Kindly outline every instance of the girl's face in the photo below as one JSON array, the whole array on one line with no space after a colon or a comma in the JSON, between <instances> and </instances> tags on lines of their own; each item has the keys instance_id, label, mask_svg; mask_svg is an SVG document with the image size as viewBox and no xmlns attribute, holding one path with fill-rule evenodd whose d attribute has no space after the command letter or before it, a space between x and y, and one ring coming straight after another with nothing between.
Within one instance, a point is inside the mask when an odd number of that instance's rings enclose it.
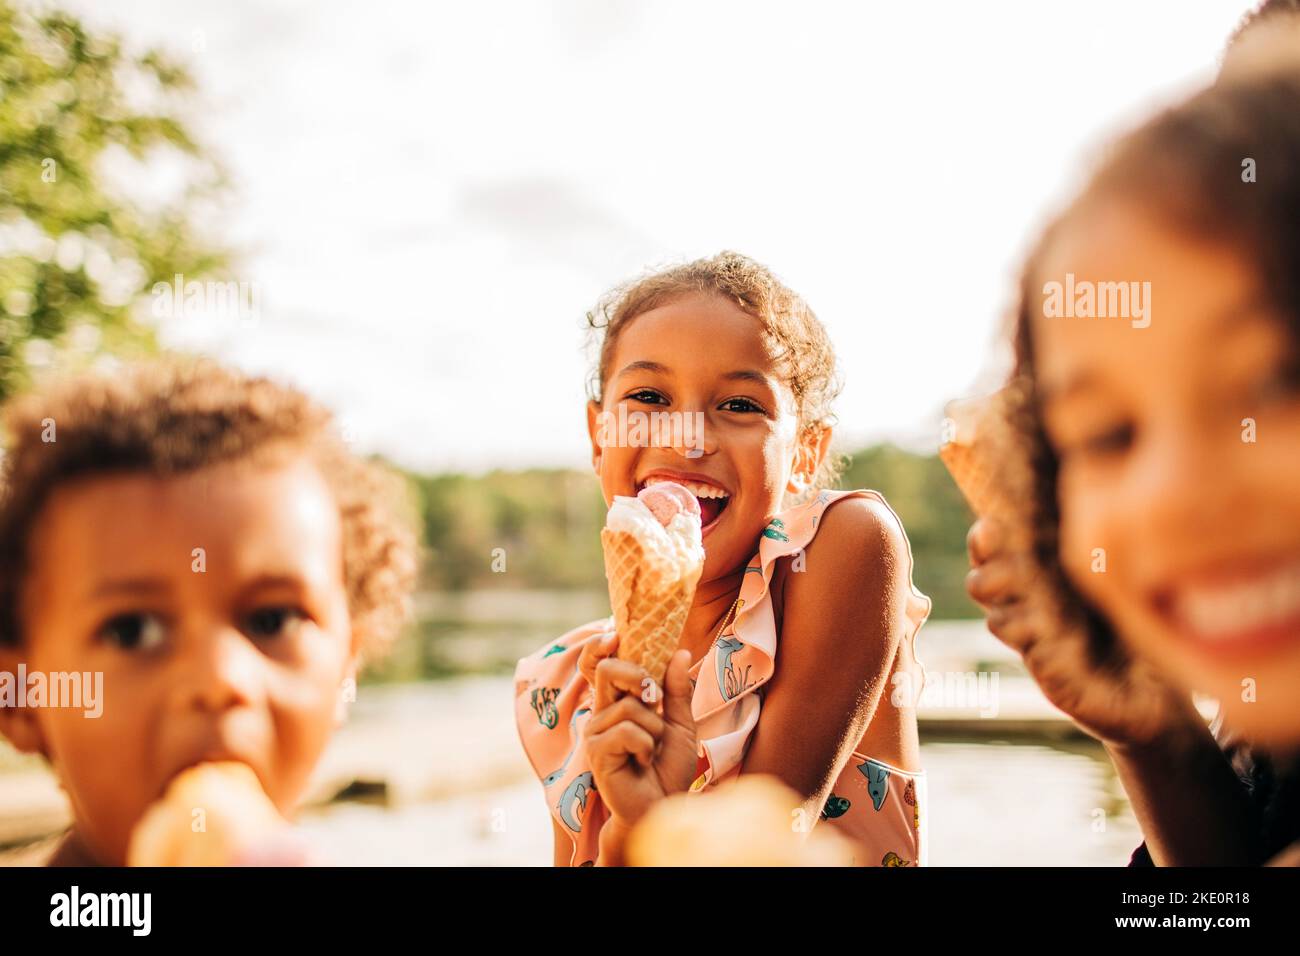
<instances>
[{"instance_id":1,"label":"girl's face","mask_svg":"<svg viewBox=\"0 0 1300 956\"><path fill-rule=\"evenodd\" d=\"M102 714L90 718L79 709L36 709L20 723L17 710L5 730L21 746L47 755L71 801L81 842L98 863L121 865L135 823L178 772L199 762L235 760L249 765L282 814L292 813L335 726L344 682L354 671L355 655L342 568L342 530L336 502L315 466L303 459L271 465L222 464L174 477L133 474L97 476L59 486L43 508L30 540L30 568L23 592L24 645L20 652L30 671L102 674Z\"/></svg>"},{"instance_id":2,"label":"girl's face","mask_svg":"<svg viewBox=\"0 0 1300 956\"><path fill-rule=\"evenodd\" d=\"M1037 367L1047 434L1060 459L1061 561L1074 585L1109 618L1127 644L1187 688L1218 698L1231 724L1262 741L1300 744L1300 391L1287 366L1291 345L1245 249L1189 237L1123 204L1114 202L1087 210L1051 250L1038 281L1063 283L1072 272L1076 291L1086 282L1149 282L1148 327L1138 328L1128 318L1033 317Z\"/></svg>"},{"instance_id":3,"label":"girl's face","mask_svg":"<svg viewBox=\"0 0 1300 956\"><path fill-rule=\"evenodd\" d=\"M784 495L806 489L825 449L828 433L813 448L800 443L794 399L764 343L760 322L723 297L699 294L684 297L635 317L622 328L614 344L601 404L589 403L588 415L594 463L607 505L615 495L632 496L655 478L677 481L697 495L701 508L706 559L702 582L736 571L753 555L758 538L772 515L781 510Z\"/></svg>"}]
</instances>

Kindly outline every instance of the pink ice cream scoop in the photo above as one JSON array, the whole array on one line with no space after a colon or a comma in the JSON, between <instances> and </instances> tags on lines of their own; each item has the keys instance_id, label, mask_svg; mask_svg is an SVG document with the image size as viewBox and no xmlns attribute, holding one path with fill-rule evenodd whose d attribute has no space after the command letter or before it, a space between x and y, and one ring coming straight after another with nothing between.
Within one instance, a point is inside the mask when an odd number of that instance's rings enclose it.
<instances>
[{"instance_id":1,"label":"pink ice cream scoop","mask_svg":"<svg viewBox=\"0 0 1300 956\"><path fill-rule=\"evenodd\" d=\"M701 513L698 501L688 490L676 483L664 481L652 484L642 489L637 496L647 507L661 524L667 527L675 516L681 512L699 517Z\"/></svg>"}]
</instances>

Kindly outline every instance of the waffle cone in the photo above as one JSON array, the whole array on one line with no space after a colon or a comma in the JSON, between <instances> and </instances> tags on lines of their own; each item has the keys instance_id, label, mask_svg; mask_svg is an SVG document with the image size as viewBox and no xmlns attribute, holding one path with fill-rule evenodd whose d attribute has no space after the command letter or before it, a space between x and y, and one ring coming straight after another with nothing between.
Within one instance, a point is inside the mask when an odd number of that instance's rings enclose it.
<instances>
[{"instance_id":1,"label":"waffle cone","mask_svg":"<svg viewBox=\"0 0 1300 956\"><path fill-rule=\"evenodd\" d=\"M668 661L677 649L702 567L698 564L683 578L679 570L648 554L634 534L602 529L602 544L611 605L619 641L617 656L641 665L656 682L662 684Z\"/></svg>"},{"instance_id":2,"label":"waffle cone","mask_svg":"<svg viewBox=\"0 0 1300 956\"><path fill-rule=\"evenodd\" d=\"M1022 446L1016 437L1011 422L1015 407L1021 403L1022 383L1014 382L989 395L950 402L945 412L954 431L939 450L939 456L973 511L980 517L989 516L1011 524L1021 514L1032 488L1032 478Z\"/></svg>"},{"instance_id":3,"label":"waffle cone","mask_svg":"<svg viewBox=\"0 0 1300 956\"><path fill-rule=\"evenodd\" d=\"M997 469L988 462L982 460L975 447L955 442L950 442L940 447L939 456L974 513L980 516L1005 516L1010 510L1004 486L999 482Z\"/></svg>"}]
</instances>

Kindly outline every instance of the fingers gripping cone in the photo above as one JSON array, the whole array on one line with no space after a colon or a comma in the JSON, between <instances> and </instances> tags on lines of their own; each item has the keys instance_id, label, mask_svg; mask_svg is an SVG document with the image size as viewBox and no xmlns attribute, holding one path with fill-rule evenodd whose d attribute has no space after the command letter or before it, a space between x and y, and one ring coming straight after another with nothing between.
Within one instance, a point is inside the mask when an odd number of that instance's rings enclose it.
<instances>
[{"instance_id":1,"label":"fingers gripping cone","mask_svg":"<svg viewBox=\"0 0 1300 956\"><path fill-rule=\"evenodd\" d=\"M617 498L601 536L611 605L619 638L618 657L639 664L661 685L668 661L677 649L703 565L698 502L682 487L668 482L649 486L636 498Z\"/></svg>"}]
</instances>

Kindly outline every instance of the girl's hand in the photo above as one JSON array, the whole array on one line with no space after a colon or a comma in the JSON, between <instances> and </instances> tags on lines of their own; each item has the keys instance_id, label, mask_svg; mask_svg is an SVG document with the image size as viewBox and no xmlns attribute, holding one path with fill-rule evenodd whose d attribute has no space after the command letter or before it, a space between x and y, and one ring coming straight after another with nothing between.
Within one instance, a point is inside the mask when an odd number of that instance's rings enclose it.
<instances>
[{"instance_id":1,"label":"girl's hand","mask_svg":"<svg viewBox=\"0 0 1300 956\"><path fill-rule=\"evenodd\" d=\"M1086 732L1112 746L1138 748L1185 737L1180 731L1192 730L1197 737L1205 733L1205 724L1187 696L1168 685L1142 662L1133 661L1117 669L1098 667L1090 658L1087 628L1064 613L1028 550L1008 548L1003 528L993 519L981 518L971 528L967 541L972 569L966 579L967 592L986 610L988 630L1021 655L1027 669L1051 703L1071 717Z\"/></svg>"},{"instance_id":2,"label":"girl's hand","mask_svg":"<svg viewBox=\"0 0 1300 956\"><path fill-rule=\"evenodd\" d=\"M696 774L698 744L691 708L692 690L688 674L690 652L680 649L670 660L665 677L665 688L662 692L641 666L608 656L596 662L593 713L586 726L585 744L596 788L618 826L629 827L640 819L655 802L670 794L687 790ZM616 639L609 644L611 654Z\"/></svg>"}]
</instances>

